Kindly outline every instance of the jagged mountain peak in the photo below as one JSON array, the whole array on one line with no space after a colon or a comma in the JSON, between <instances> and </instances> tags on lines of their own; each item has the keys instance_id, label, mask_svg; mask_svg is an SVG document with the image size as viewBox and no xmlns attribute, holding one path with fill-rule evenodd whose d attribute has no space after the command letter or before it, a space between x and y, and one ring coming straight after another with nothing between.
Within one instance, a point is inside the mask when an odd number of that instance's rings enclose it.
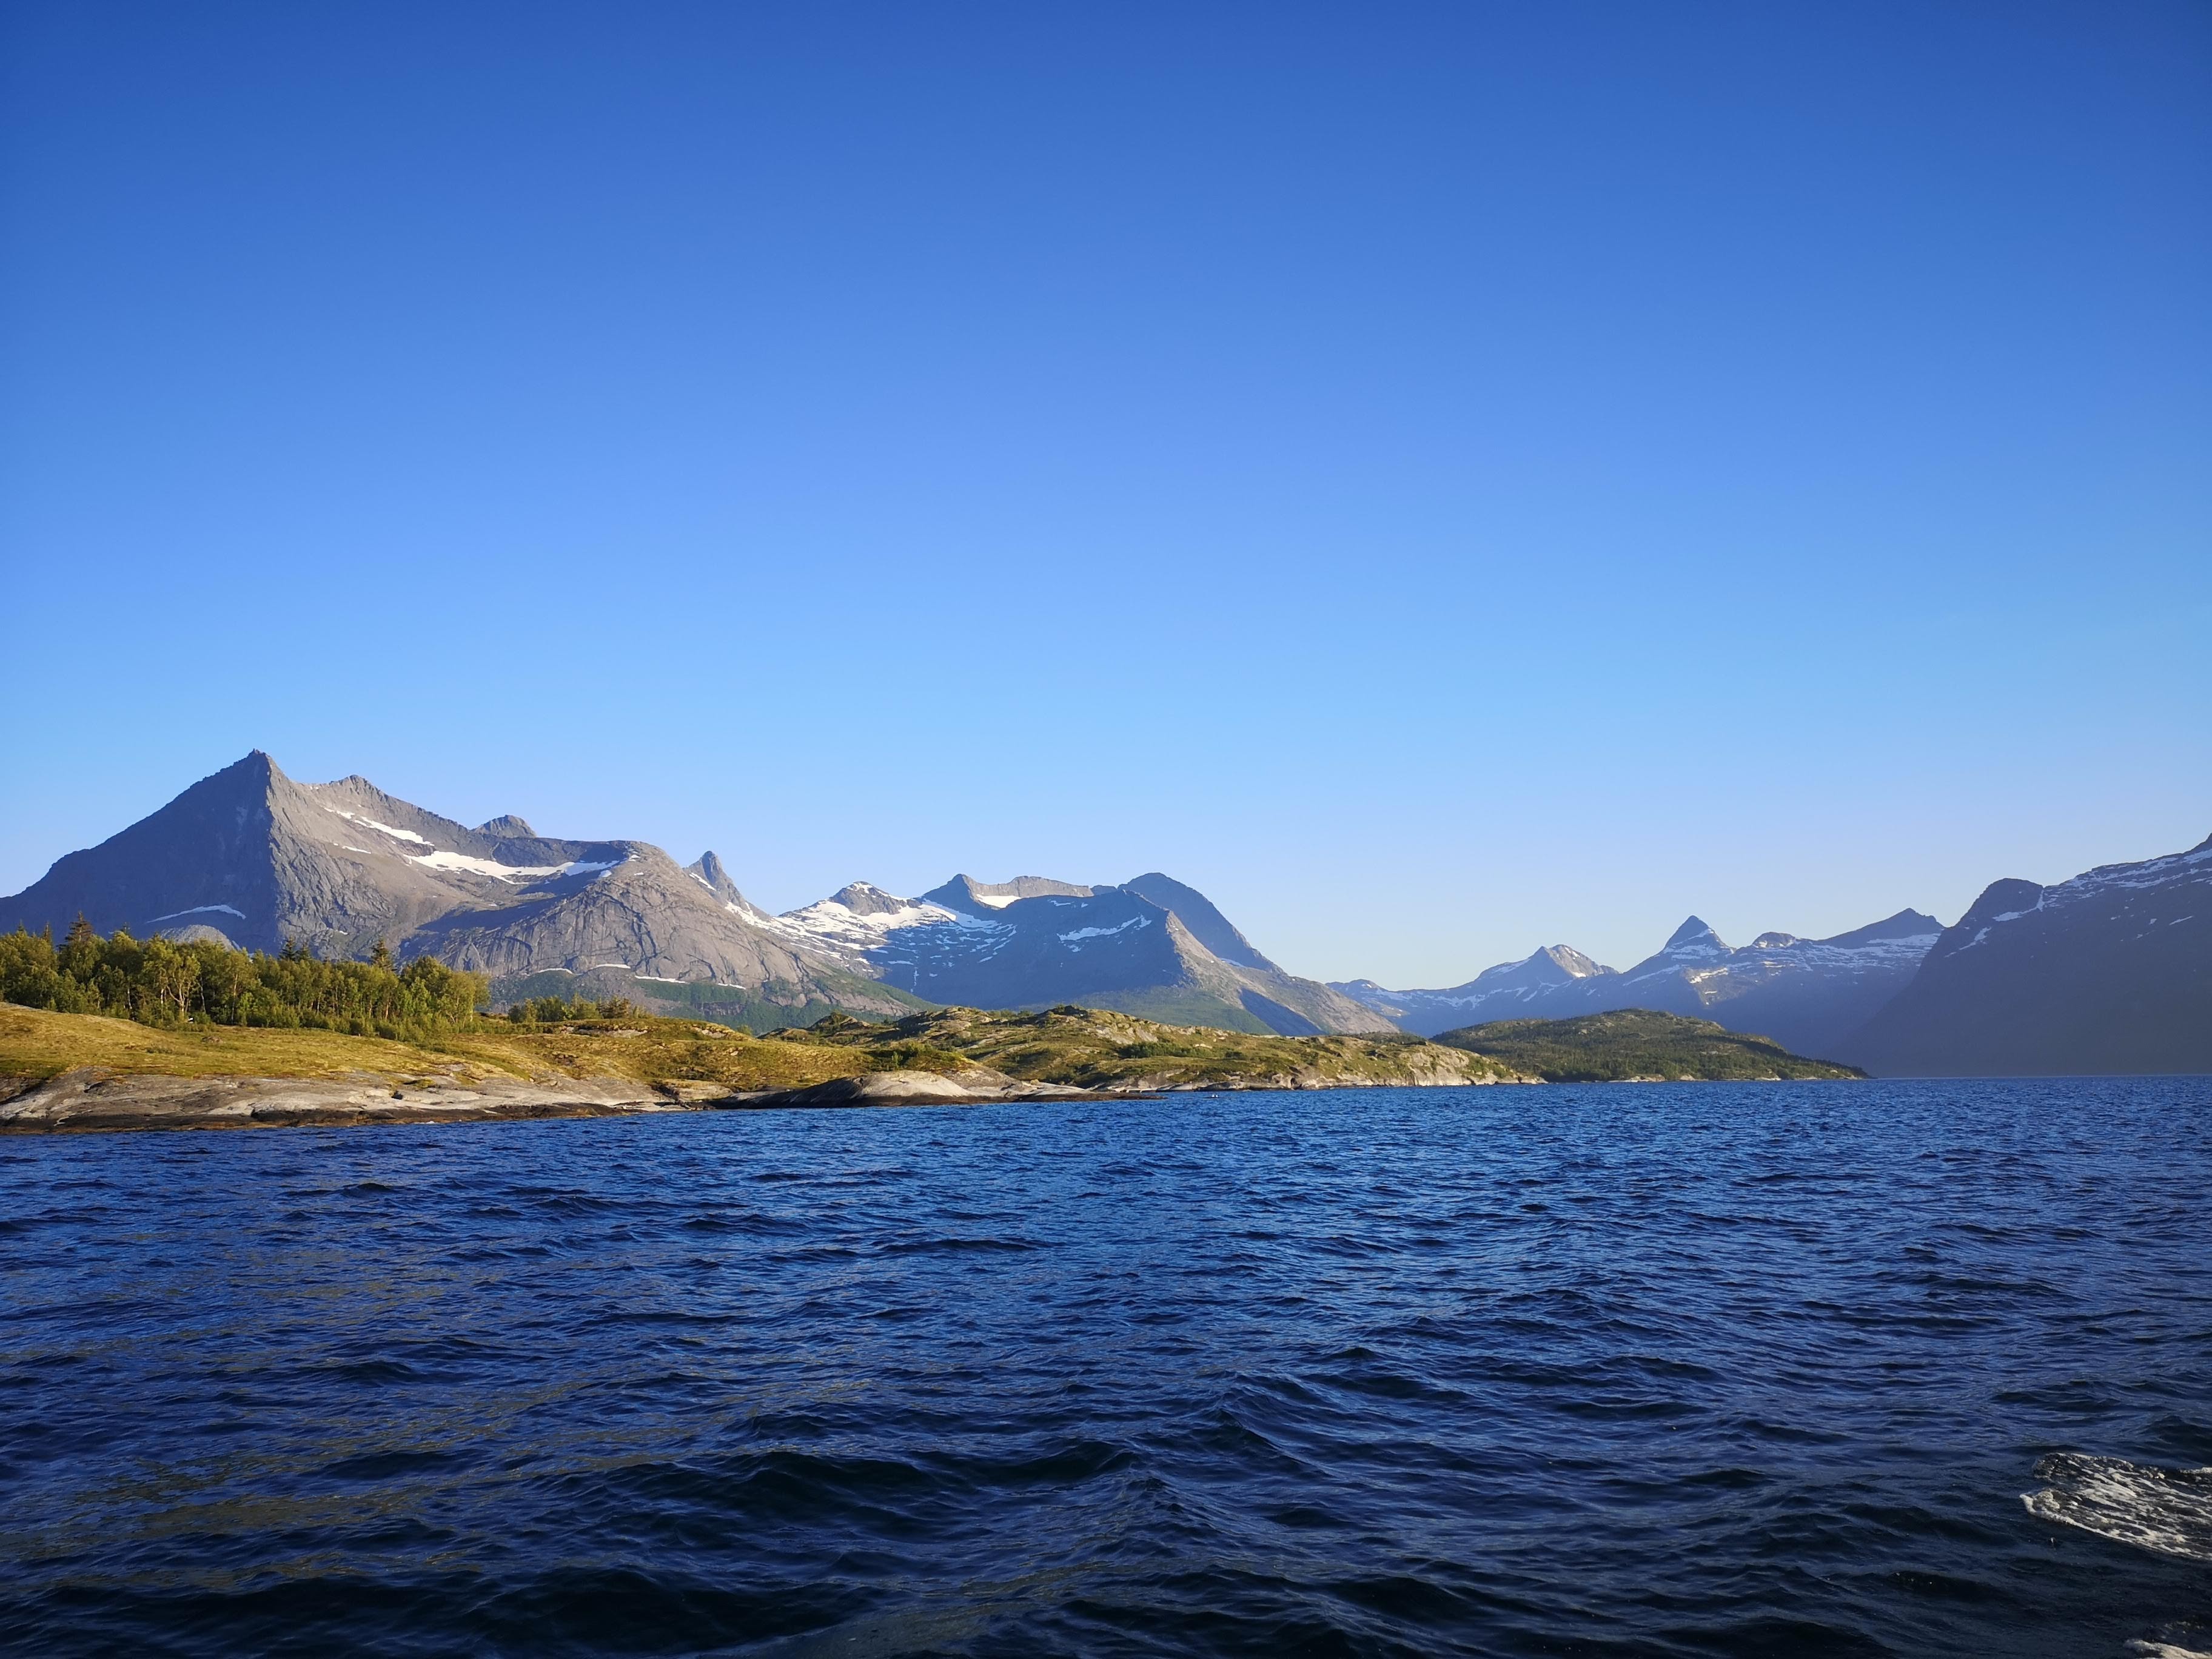
<instances>
[{"instance_id":1,"label":"jagged mountain peak","mask_svg":"<svg viewBox=\"0 0 2212 1659\"><path fill-rule=\"evenodd\" d=\"M499 837L537 838L537 831L520 815L506 814L489 820L477 827L477 834Z\"/></svg>"},{"instance_id":2,"label":"jagged mountain peak","mask_svg":"<svg viewBox=\"0 0 2212 1659\"><path fill-rule=\"evenodd\" d=\"M691 865L684 866L684 873L725 905L754 925L773 927L775 920L748 899L736 884L723 861L710 849Z\"/></svg>"}]
</instances>

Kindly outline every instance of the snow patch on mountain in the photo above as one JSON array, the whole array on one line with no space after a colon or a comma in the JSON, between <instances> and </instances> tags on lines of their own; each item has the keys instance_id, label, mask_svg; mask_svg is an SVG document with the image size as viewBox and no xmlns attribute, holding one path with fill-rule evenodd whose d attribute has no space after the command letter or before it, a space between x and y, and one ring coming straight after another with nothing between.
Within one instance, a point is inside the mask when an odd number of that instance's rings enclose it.
<instances>
[{"instance_id":1,"label":"snow patch on mountain","mask_svg":"<svg viewBox=\"0 0 2212 1659\"><path fill-rule=\"evenodd\" d=\"M325 808L343 819L378 831L390 836L427 847L432 845L426 838L412 831L398 829L365 817L335 808Z\"/></svg>"},{"instance_id":2,"label":"snow patch on mountain","mask_svg":"<svg viewBox=\"0 0 2212 1659\"><path fill-rule=\"evenodd\" d=\"M959 913L925 901L901 897L864 882L852 884L835 896L766 921L769 927L797 945L843 957L861 957L884 945L890 937L914 927L952 927L984 939L1012 932L1008 927Z\"/></svg>"},{"instance_id":3,"label":"snow patch on mountain","mask_svg":"<svg viewBox=\"0 0 2212 1659\"><path fill-rule=\"evenodd\" d=\"M464 872L483 875L505 882L591 873L602 874L628 860L624 859L600 861L577 860L553 866L507 866L495 861L445 850L434 850L428 854L407 855L410 861L434 870Z\"/></svg>"},{"instance_id":4,"label":"snow patch on mountain","mask_svg":"<svg viewBox=\"0 0 2212 1659\"><path fill-rule=\"evenodd\" d=\"M1057 938L1064 942L1067 942L1112 936L1121 933L1133 927L1143 927L1150 925L1150 918L1140 915L1133 917L1114 927L1091 927L1058 933Z\"/></svg>"}]
</instances>

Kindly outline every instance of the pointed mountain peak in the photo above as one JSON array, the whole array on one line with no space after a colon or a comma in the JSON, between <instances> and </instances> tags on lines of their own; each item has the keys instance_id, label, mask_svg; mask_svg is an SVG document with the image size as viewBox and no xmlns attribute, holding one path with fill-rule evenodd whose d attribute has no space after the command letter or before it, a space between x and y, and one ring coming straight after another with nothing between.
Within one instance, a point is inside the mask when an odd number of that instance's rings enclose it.
<instances>
[{"instance_id":1,"label":"pointed mountain peak","mask_svg":"<svg viewBox=\"0 0 2212 1659\"><path fill-rule=\"evenodd\" d=\"M684 866L684 872L725 903L736 902L750 906L717 854L709 849L692 864Z\"/></svg>"},{"instance_id":2,"label":"pointed mountain peak","mask_svg":"<svg viewBox=\"0 0 2212 1659\"><path fill-rule=\"evenodd\" d=\"M1706 945L1723 949L1726 948L1710 925L1693 914L1686 919L1667 940L1664 950L1672 951L1691 945Z\"/></svg>"},{"instance_id":3,"label":"pointed mountain peak","mask_svg":"<svg viewBox=\"0 0 2212 1659\"><path fill-rule=\"evenodd\" d=\"M264 789L289 781L267 753L257 749L202 781L195 788L220 783L228 788Z\"/></svg>"},{"instance_id":4,"label":"pointed mountain peak","mask_svg":"<svg viewBox=\"0 0 2212 1659\"><path fill-rule=\"evenodd\" d=\"M507 814L493 818L477 827L477 833L501 837L537 838L537 831L520 815Z\"/></svg>"}]
</instances>

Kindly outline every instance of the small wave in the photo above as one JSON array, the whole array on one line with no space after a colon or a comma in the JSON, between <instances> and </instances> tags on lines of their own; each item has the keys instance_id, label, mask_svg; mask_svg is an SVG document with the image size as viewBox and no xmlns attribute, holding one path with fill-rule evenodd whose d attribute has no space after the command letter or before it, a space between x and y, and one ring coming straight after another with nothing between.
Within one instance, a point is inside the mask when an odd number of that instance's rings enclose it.
<instances>
[{"instance_id":1,"label":"small wave","mask_svg":"<svg viewBox=\"0 0 2212 1659\"><path fill-rule=\"evenodd\" d=\"M880 1246L875 1254L884 1256L936 1254L1024 1252L1042 1248L1036 1242L1018 1238L972 1237L949 1237L896 1242Z\"/></svg>"},{"instance_id":2,"label":"small wave","mask_svg":"<svg viewBox=\"0 0 2212 1659\"><path fill-rule=\"evenodd\" d=\"M2120 1459L2061 1452L2038 1462L2033 1473L2050 1485L2021 1498L2030 1514L2161 1553L2212 1561L2212 1468L2171 1470L2130 1463Z\"/></svg>"}]
</instances>

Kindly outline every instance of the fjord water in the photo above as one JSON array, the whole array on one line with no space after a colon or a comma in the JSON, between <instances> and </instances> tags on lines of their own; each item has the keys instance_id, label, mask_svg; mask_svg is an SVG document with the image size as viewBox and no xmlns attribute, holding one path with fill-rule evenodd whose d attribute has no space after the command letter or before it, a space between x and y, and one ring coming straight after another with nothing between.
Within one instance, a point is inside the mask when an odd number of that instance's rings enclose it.
<instances>
[{"instance_id":1,"label":"fjord water","mask_svg":"<svg viewBox=\"0 0 2212 1659\"><path fill-rule=\"evenodd\" d=\"M0 1645L42 1653L1498 1654L2117 1655L2138 1638L2212 1647L2212 1567L2051 1523L2023 1507L2039 1458L2063 1451L2178 1469L2212 1462L2212 1082L1707 1085L1261 1095L867 1112L787 1112L416 1128L26 1138L0 1141Z\"/></svg>"}]
</instances>

